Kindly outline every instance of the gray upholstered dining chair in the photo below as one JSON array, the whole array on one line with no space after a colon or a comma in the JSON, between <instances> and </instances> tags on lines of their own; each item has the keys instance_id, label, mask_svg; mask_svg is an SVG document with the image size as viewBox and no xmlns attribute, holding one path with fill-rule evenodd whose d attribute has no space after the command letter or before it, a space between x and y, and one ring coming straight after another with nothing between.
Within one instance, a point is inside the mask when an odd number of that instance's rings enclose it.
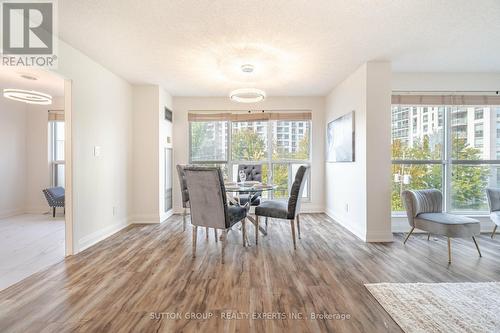
<instances>
[{"instance_id":1,"label":"gray upholstered dining chair","mask_svg":"<svg viewBox=\"0 0 500 333\"><path fill-rule=\"evenodd\" d=\"M475 236L480 235L480 224L477 220L463 216L442 212L442 194L439 190L433 189L425 190L409 190L403 191L402 196L411 230L404 239L405 244L415 228L429 232L428 239L431 233L434 234L446 236L448 243L448 262L451 263L451 242L450 238L459 238L472 237L475 245L480 257L482 256L477 242Z\"/></svg>"},{"instance_id":2,"label":"gray upholstered dining chair","mask_svg":"<svg viewBox=\"0 0 500 333\"><path fill-rule=\"evenodd\" d=\"M498 188L487 188L486 191L490 212L490 220L495 224L491 237L493 239L498 226L500 225L500 189Z\"/></svg>"},{"instance_id":3,"label":"gray upholstered dining chair","mask_svg":"<svg viewBox=\"0 0 500 333\"><path fill-rule=\"evenodd\" d=\"M259 222L259 216L290 220L293 245L294 249L296 249L295 227L295 220L297 224L298 236L299 240L301 238L300 229L300 208L302 195L309 167L304 166L300 166L297 172L290 191L290 196L288 201L276 200L271 200L263 201L260 205L255 208L256 222L255 234L256 244L258 244Z\"/></svg>"},{"instance_id":4,"label":"gray upholstered dining chair","mask_svg":"<svg viewBox=\"0 0 500 333\"><path fill-rule=\"evenodd\" d=\"M251 164L247 165L243 164L238 164L238 170L237 181L240 182L241 180L239 175L241 171L244 171L246 175L246 181L255 181L262 182L262 164ZM252 194L244 193L240 194L239 199L241 205L245 205L249 201L251 206L257 206L260 204L262 192L260 191Z\"/></svg>"},{"instance_id":5,"label":"gray upholstered dining chair","mask_svg":"<svg viewBox=\"0 0 500 333\"><path fill-rule=\"evenodd\" d=\"M183 231L185 231L186 227L186 221L187 209L189 209L189 196L186 183L184 169L187 165L176 165L180 186L181 192L181 196L183 211L182 215L183 223Z\"/></svg>"},{"instance_id":6,"label":"gray upholstered dining chair","mask_svg":"<svg viewBox=\"0 0 500 333\"><path fill-rule=\"evenodd\" d=\"M220 168L214 167L200 167L191 166L184 168L185 178L190 200L191 218L191 222L193 225L193 259L196 253L197 231L198 226L214 228L217 236L217 229L222 229L222 257L221 262L224 263L224 256L227 231L238 222L242 222L243 246L246 246L246 232L245 221L249 205L243 206L228 206L222 174Z\"/></svg>"},{"instance_id":7,"label":"gray upholstered dining chair","mask_svg":"<svg viewBox=\"0 0 500 333\"><path fill-rule=\"evenodd\" d=\"M181 196L183 211L182 215L183 221L183 231L185 231L186 227L186 221L187 211L190 207L189 202L189 193L188 193L184 170L188 165L180 165L180 164L176 166L176 167L178 174L181 192ZM207 226L206 231L206 237L208 240L209 234L209 229ZM218 239L216 235L215 236L215 240L217 243Z\"/></svg>"}]
</instances>

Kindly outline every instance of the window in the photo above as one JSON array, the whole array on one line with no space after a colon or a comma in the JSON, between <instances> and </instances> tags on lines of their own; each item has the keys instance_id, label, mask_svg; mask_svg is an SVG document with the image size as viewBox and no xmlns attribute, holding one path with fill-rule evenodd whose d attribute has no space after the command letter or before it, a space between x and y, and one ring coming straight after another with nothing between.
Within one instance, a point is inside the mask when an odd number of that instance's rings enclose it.
<instances>
[{"instance_id":1,"label":"window","mask_svg":"<svg viewBox=\"0 0 500 333\"><path fill-rule=\"evenodd\" d=\"M264 197L270 195L274 198L287 198L297 170L300 165L310 165L310 142L311 124L310 120L278 120L271 119L263 121L241 121L237 120L207 121L190 120L190 163L217 166L222 167L225 177L233 180L237 179L238 164L262 164L262 176L264 182L271 182L279 187L273 192L263 192ZM308 179L302 197L310 198Z\"/></svg>"},{"instance_id":2,"label":"window","mask_svg":"<svg viewBox=\"0 0 500 333\"><path fill-rule=\"evenodd\" d=\"M413 189L435 188L440 190L444 193L443 206L446 211L458 213L487 213L488 207L485 192L487 186L500 187L500 140L497 140L500 126L500 106L493 105L475 106L456 106L451 104L437 107L418 105L412 107L417 110L417 114L423 114L426 109L436 113L437 123L430 123L423 133L415 133L410 137L399 137L393 134L392 139L392 177L393 175L391 205L394 212L404 211L404 207L400 199L402 190ZM404 106L392 105L393 114L396 109Z\"/></svg>"},{"instance_id":3,"label":"window","mask_svg":"<svg viewBox=\"0 0 500 333\"><path fill-rule=\"evenodd\" d=\"M64 121L49 121L50 138L50 142L51 170L51 177L53 186L58 186L65 187L65 159L64 155L65 141Z\"/></svg>"},{"instance_id":4,"label":"window","mask_svg":"<svg viewBox=\"0 0 500 333\"><path fill-rule=\"evenodd\" d=\"M479 120L483 119L483 108L476 108L474 112L474 118L475 120Z\"/></svg>"}]
</instances>

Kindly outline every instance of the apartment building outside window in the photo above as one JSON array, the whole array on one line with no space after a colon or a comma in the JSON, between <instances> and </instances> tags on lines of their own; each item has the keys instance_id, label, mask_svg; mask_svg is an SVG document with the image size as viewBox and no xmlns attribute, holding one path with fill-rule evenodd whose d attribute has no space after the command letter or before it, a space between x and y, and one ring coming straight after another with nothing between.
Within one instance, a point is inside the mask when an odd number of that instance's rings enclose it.
<instances>
[{"instance_id":1,"label":"apartment building outside window","mask_svg":"<svg viewBox=\"0 0 500 333\"><path fill-rule=\"evenodd\" d=\"M392 171L393 179L391 204L393 212L401 212L405 209L400 198L402 191L406 189L418 189L435 188L441 190L444 195L443 206L447 211L466 214L487 213L488 207L485 191L487 186L500 187L500 104L484 105L405 105L392 103L392 115L401 113L401 109L411 107L416 116L409 117L408 135L397 130L397 125L393 115L392 133L392 156L393 160ZM424 124L424 113L434 115L439 121ZM400 117L396 122L404 122Z\"/></svg>"},{"instance_id":2,"label":"apartment building outside window","mask_svg":"<svg viewBox=\"0 0 500 333\"><path fill-rule=\"evenodd\" d=\"M274 198L287 198L296 172L301 165L310 165L310 142L311 120L297 121L283 120L249 121L225 120L221 121L190 121L190 163L203 165L220 166L226 179L236 180L238 167L239 164L262 164L262 181L272 183L278 186L276 190L262 193L264 197L271 195ZM303 195L307 200L310 196L308 179Z\"/></svg>"}]
</instances>

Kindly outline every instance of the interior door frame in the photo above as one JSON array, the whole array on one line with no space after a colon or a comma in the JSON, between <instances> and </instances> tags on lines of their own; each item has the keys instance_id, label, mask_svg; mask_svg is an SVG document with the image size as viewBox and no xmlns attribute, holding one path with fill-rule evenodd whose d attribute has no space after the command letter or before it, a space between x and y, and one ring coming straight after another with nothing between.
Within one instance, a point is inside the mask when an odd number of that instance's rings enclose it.
<instances>
[{"instance_id":1,"label":"interior door frame","mask_svg":"<svg viewBox=\"0 0 500 333\"><path fill-rule=\"evenodd\" d=\"M65 126L65 256L69 256L74 254L73 219L73 176L72 131L72 81L64 78L64 104Z\"/></svg>"}]
</instances>

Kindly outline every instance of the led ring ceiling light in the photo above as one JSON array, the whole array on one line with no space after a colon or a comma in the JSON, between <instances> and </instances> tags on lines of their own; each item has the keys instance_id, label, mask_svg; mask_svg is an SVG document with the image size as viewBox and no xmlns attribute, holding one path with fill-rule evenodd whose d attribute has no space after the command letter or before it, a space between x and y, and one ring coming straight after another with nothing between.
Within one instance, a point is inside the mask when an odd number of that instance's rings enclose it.
<instances>
[{"instance_id":1,"label":"led ring ceiling light","mask_svg":"<svg viewBox=\"0 0 500 333\"><path fill-rule=\"evenodd\" d=\"M39 92L30 90L12 89L3 89L3 95L4 97L12 100L24 102L29 104L33 104L48 105L52 104L52 96Z\"/></svg>"},{"instance_id":2,"label":"led ring ceiling light","mask_svg":"<svg viewBox=\"0 0 500 333\"><path fill-rule=\"evenodd\" d=\"M266 96L265 92L261 90L253 88L242 88L244 89L239 89L235 90L230 93L230 99L233 101L243 103L254 103L259 102L264 100Z\"/></svg>"}]
</instances>

